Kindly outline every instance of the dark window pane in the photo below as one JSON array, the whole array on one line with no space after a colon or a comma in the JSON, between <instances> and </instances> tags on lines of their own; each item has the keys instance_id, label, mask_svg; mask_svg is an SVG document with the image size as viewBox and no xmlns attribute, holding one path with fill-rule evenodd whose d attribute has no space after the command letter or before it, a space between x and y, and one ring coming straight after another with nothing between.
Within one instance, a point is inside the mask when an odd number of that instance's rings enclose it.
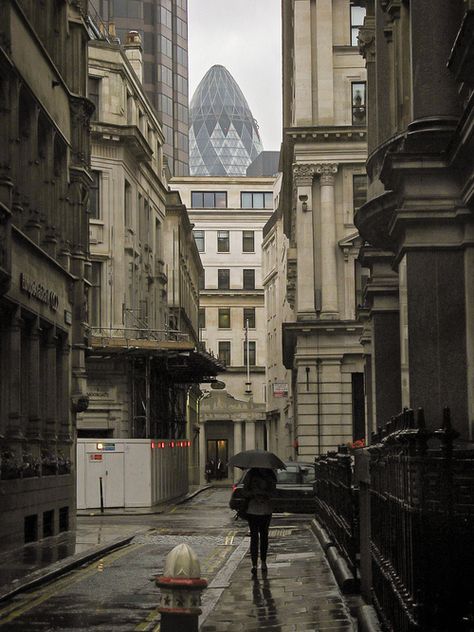
<instances>
[{"instance_id":1,"label":"dark window pane","mask_svg":"<svg viewBox=\"0 0 474 632\"><path fill-rule=\"evenodd\" d=\"M255 329L256 325L256 317L255 308L244 308L243 313L243 318L244 322L243 324L244 328L246 328L248 322L248 328L251 329Z\"/></svg>"},{"instance_id":2,"label":"dark window pane","mask_svg":"<svg viewBox=\"0 0 474 632\"><path fill-rule=\"evenodd\" d=\"M243 231L242 238L242 248L243 252L254 252L254 231Z\"/></svg>"},{"instance_id":3,"label":"dark window pane","mask_svg":"<svg viewBox=\"0 0 474 632\"><path fill-rule=\"evenodd\" d=\"M229 289L230 287L230 270L228 269L218 269L218 288L221 289Z\"/></svg>"},{"instance_id":4,"label":"dark window pane","mask_svg":"<svg viewBox=\"0 0 474 632\"><path fill-rule=\"evenodd\" d=\"M229 252L229 231L218 231L217 234L217 251L226 253Z\"/></svg>"},{"instance_id":5,"label":"dark window pane","mask_svg":"<svg viewBox=\"0 0 474 632\"><path fill-rule=\"evenodd\" d=\"M90 218L95 219L100 219L100 171L92 171L93 182L90 188L89 201L89 208Z\"/></svg>"},{"instance_id":6,"label":"dark window pane","mask_svg":"<svg viewBox=\"0 0 474 632\"><path fill-rule=\"evenodd\" d=\"M225 192L216 192L215 195L215 207L218 208L227 208L227 193Z\"/></svg>"},{"instance_id":7,"label":"dark window pane","mask_svg":"<svg viewBox=\"0 0 474 632\"><path fill-rule=\"evenodd\" d=\"M92 115L91 120L99 120L99 102L100 82L101 80L97 78L89 77L88 82L88 96L94 105L95 109Z\"/></svg>"},{"instance_id":8,"label":"dark window pane","mask_svg":"<svg viewBox=\"0 0 474 632\"><path fill-rule=\"evenodd\" d=\"M248 345L248 359L249 357L248 363L251 367L256 365L256 342L254 341L249 341L248 343L244 341L244 365L247 365L247 343Z\"/></svg>"},{"instance_id":9,"label":"dark window pane","mask_svg":"<svg viewBox=\"0 0 474 632\"><path fill-rule=\"evenodd\" d=\"M214 200L214 193L212 192L204 192L203 196L204 204L203 202L204 208L214 208L215 203Z\"/></svg>"},{"instance_id":10,"label":"dark window pane","mask_svg":"<svg viewBox=\"0 0 474 632\"><path fill-rule=\"evenodd\" d=\"M241 208L252 208L252 194L250 193L241 193Z\"/></svg>"},{"instance_id":11,"label":"dark window pane","mask_svg":"<svg viewBox=\"0 0 474 632\"><path fill-rule=\"evenodd\" d=\"M231 345L230 341L218 341L218 352L219 360L227 366L231 365Z\"/></svg>"},{"instance_id":12,"label":"dark window pane","mask_svg":"<svg viewBox=\"0 0 474 632\"><path fill-rule=\"evenodd\" d=\"M243 272L243 289L255 289L255 270L253 269L244 269Z\"/></svg>"},{"instance_id":13,"label":"dark window pane","mask_svg":"<svg viewBox=\"0 0 474 632\"><path fill-rule=\"evenodd\" d=\"M193 232L196 245L199 252L204 252L205 250L205 234L204 230L194 230Z\"/></svg>"},{"instance_id":14,"label":"dark window pane","mask_svg":"<svg viewBox=\"0 0 474 632\"><path fill-rule=\"evenodd\" d=\"M191 195L191 204L192 208L203 208L203 193L201 192L192 192Z\"/></svg>"},{"instance_id":15,"label":"dark window pane","mask_svg":"<svg viewBox=\"0 0 474 632\"><path fill-rule=\"evenodd\" d=\"M202 329L206 328L206 312L205 308L200 308L198 314L198 318L199 320L198 325L200 329Z\"/></svg>"},{"instance_id":16,"label":"dark window pane","mask_svg":"<svg viewBox=\"0 0 474 632\"><path fill-rule=\"evenodd\" d=\"M352 90L352 125L366 125L366 82L355 82L351 84Z\"/></svg>"},{"instance_id":17,"label":"dark window pane","mask_svg":"<svg viewBox=\"0 0 474 632\"><path fill-rule=\"evenodd\" d=\"M230 328L231 324L230 323L230 308L219 308L218 313L218 327L221 328Z\"/></svg>"}]
</instances>

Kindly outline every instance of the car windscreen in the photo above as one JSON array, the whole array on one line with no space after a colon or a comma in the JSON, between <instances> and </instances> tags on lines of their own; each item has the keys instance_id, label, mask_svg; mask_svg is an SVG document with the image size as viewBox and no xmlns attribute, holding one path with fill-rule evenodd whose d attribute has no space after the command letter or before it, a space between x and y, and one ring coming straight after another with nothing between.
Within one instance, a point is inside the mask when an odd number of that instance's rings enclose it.
<instances>
[{"instance_id":1,"label":"car windscreen","mask_svg":"<svg viewBox=\"0 0 474 632\"><path fill-rule=\"evenodd\" d=\"M287 470L277 470L277 482L280 484L296 484L301 482L301 476L298 468L287 467Z\"/></svg>"}]
</instances>

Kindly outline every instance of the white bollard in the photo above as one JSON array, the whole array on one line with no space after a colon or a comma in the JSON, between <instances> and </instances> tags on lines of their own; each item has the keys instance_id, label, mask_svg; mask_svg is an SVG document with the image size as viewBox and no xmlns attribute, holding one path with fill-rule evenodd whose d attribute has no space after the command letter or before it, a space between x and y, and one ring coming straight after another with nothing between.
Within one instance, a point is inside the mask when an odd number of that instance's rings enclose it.
<instances>
[{"instance_id":1,"label":"white bollard","mask_svg":"<svg viewBox=\"0 0 474 632\"><path fill-rule=\"evenodd\" d=\"M186 544L179 544L166 557L163 576L157 577L155 581L160 590L160 602L158 610L161 614L161 632L198 632L199 615L201 614L201 591L207 587L207 581L200 578L200 564L197 556L191 547Z\"/></svg>"}]
</instances>

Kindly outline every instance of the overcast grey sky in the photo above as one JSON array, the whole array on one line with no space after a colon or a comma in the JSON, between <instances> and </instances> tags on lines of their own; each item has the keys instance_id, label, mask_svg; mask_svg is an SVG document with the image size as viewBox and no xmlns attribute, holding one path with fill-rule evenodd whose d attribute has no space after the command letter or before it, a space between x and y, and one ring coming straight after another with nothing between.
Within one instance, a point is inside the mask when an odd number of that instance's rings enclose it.
<instances>
[{"instance_id":1,"label":"overcast grey sky","mask_svg":"<svg viewBox=\"0 0 474 632\"><path fill-rule=\"evenodd\" d=\"M235 79L245 96L252 112L259 125L264 150L279 150L281 139L281 49L280 0L188 0L189 60L190 81L189 86L190 101L202 77L213 64L220 64L225 66Z\"/></svg>"}]
</instances>

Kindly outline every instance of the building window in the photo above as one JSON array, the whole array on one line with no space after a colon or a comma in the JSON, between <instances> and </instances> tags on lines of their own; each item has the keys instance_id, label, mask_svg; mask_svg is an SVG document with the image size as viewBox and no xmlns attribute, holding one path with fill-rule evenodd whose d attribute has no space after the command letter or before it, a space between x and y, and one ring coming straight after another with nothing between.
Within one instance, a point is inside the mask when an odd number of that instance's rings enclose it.
<instances>
[{"instance_id":1,"label":"building window","mask_svg":"<svg viewBox=\"0 0 474 632\"><path fill-rule=\"evenodd\" d=\"M100 172L95 170L91 173L93 180L90 188L89 203L89 213L91 219L100 219Z\"/></svg>"},{"instance_id":2,"label":"building window","mask_svg":"<svg viewBox=\"0 0 474 632\"><path fill-rule=\"evenodd\" d=\"M199 308L198 317L198 325L199 329L205 329L206 327L206 312L205 308Z\"/></svg>"},{"instance_id":3,"label":"building window","mask_svg":"<svg viewBox=\"0 0 474 632\"><path fill-rule=\"evenodd\" d=\"M158 40L159 44L159 52L160 52L170 58L172 58L172 41L168 38L163 35L161 35Z\"/></svg>"},{"instance_id":4,"label":"building window","mask_svg":"<svg viewBox=\"0 0 474 632\"><path fill-rule=\"evenodd\" d=\"M162 82L169 87L173 87L173 74L171 69L166 66L159 64L157 70L158 81Z\"/></svg>"},{"instance_id":5,"label":"building window","mask_svg":"<svg viewBox=\"0 0 474 632\"><path fill-rule=\"evenodd\" d=\"M370 270L367 268L361 266L360 262L356 260L354 262L355 286L355 302L356 310L365 306L365 291L368 281L370 277Z\"/></svg>"},{"instance_id":6,"label":"building window","mask_svg":"<svg viewBox=\"0 0 474 632\"><path fill-rule=\"evenodd\" d=\"M209 192L193 191L191 194L191 204L192 208L227 208L227 192Z\"/></svg>"},{"instance_id":7,"label":"building window","mask_svg":"<svg viewBox=\"0 0 474 632\"><path fill-rule=\"evenodd\" d=\"M158 94L158 110L163 113L167 114L171 116L173 115L173 103L171 98L163 94Z\"/></svg>"},{"instance_id":8,"label":"building window","mask_svg":"<svg viewBox=\"0 0 474 632\"><path fill-rule=\"evenodd\" d=\"M367 175L353 175L353 202L354 214L367 200Z\"/></svg>"},{"instance_id":9,"label":"building window","mask_svg":"<svg viewBox=\"0 0 474 632\"><path fill-rule=\"evenodd\" d=\"M251 253L255 252L254 231L243 231L242 236L242 251L247 253Z\"/></svg>"},{"instance_id":10,"label":"building window","mask_svg":"<svg viewBox=\"0 0 474 632\"><path fill-rule=\"evenodd\" d=\"M205 250L205 231L203 230L193 230L193 233L196 245L199 252L204 252Z\"/></svg>"},{"instance_id":11,"label":"building window","mask_svg":"<svg viewBox=\"0 0 474 632\"><path fill-rule=\"evenodd\" d=\"M351 3L351 46L358 46L358 36L359 30L363 25L366 12L366 8L357 5L357 3Z\"/></svg>"},{"instance_id":12,"label":"building window","mask_svg":"<svg viewBox=\"0 0 474 632\"><path fill-rule=\"evenodd\" d=\"M129 182L125 179L124 186L124 214L125 228L132 228L133 223L132 216L132 210L131 206L132 202L132 195L131 186Z\"/></svg>"},{"instance_id":13,"label":"building window","mask_svg":"<svg viewBox=\"0 0 474 632\"><path fill-rule=\"evenodd\" d=\"M102 273L102 262L92 261L91 264L91 282L89 308L89 324L92 326L99 327L101 323L101 295Z\"/></svg>"},{"instance_id":14,"label":"building window","mask_svg":"<svg viewBox=\"0 0 474 632\"><path fill-rule=\"evenodd\" d=\"M230 269L218 269L218 289L230 289Z\"/></svg>"},{"instance_id":15,"label":"building window","mask_svg":"<svg viewBox=\"0 0 474 632\"><path fill-rule=\"evenodd\" d=\"M229 234L229 230L225 230L221 231L217 231L217 252L223 253L227 253L230 251Z\"/></svg>"},{"instance_id":16,"label":"building window","mask_svg":"<svg viewBox=\"0 0 474 632\"><path fill-rule=\"evenodd\" d=\"M177 18L177 31L178 35L185 39L187 38L187 23L179 18Z\"/></svg>"},{"instance_id":17,"label":"building window","mask_svg":"<svg viewBox=\"0 0 474 632\"><path fill-rule=\"evenodd\" d=\"M366 82L351 82L352 98L352 125L366 125Z\"/></svg>"},{"instance_id":18,"label":"building window","mask_svg":"<svg viewBox=\"0 0 474 632\"><path fill-rule=\"evenodd\" d=\"M249 341L244 343L244 365L255 366L256 364L256 341ZM248 362L247 359L247 344L248 346Z\"/></svg>"},{"instance_id":19,"label":"building window","mask_svg":"<svg viewBox=\"0 0 474 632\"><path fill-rule=\"evenodd\" d=\"M243 326L245 330L247 327L250 329L255 329L256 325L256 312L254 307L250 308L244 308L243 311Z\"/></svg>"},{"instance_id":20,"label":"building window","mask_svg":"<svg viewBox=\"0 0 474 632\"><path fill-rule=\"evenodd\" d=\"M172 29L172 14L170 10L163 6L161 6L158 11L159 19L160 23L170 29Z\"/></svg>"},{"instance_id":21,"label":"building window","mask_svg":"<svg viewBox=\"0 0 474 632\"><path fill-rule=\"evenodd\" d=\"M218 341L218 355L219 359L225 366L229 366L231 363L231 345L230 341Z\"/></svg>"},{"instance_id":22,"label":"building window","mask_svg":"<svg viewBox=\"0 0 474 632\"><path fill-rule=\"evenodd\" d=\"M255 288L255 270L253 269L244 269L243 272L243 289L250 290L256 289Z\"/></svg>"},{"instance_id":23,"label":"building window","mask_svg":"<svg viewBox=\"0 0 474 632\"><path fill-rule=\"evenodd\" d=\"M230 316L230 308L219 308L218 311L218 327L221 329L230 329L231 325Z\"/></svg>"},{"instance_id":24,"label":"building window","mask_svg":"<svg viewBox=\"0 0 474 632\"><path fill-rule=\"evenodd\" d=\"M180 46L179 45L176 47L177 53L177 60L178 64L179 64L186 68L188 65L188 56L187 51Z\"/></svg>"},{"instance_id":25,"label":"building window","mask_svg":"<svg viewBox=\"0 0 474 632\"><path fill-rule=\"evenodd\" d=\"M90 77L88 79L88 97L90 101L94 104L95 108L93 113L90 120L99 120L99 106L100 78Z\"/></svg>"},{"instance_id":26,"label":"building window","mask_svg":"<svg viewBox=\"0 0 474 632\"><path fill-rule=\"evenodd\" d=\"M273 209L273 196L272 192L241 192L241 209Z\"/></svg>"},{"instance_id":27,"label":"building window","mask_svg":"<svg viewBox=\"0 0 474 632\"><path fill-rule=\"evenodd\" d=\"M198 284L199 290L204 290L205 288L205 270L203 270L202 273L199 274L198 280Z\"/></svg>"}]
</instances>

